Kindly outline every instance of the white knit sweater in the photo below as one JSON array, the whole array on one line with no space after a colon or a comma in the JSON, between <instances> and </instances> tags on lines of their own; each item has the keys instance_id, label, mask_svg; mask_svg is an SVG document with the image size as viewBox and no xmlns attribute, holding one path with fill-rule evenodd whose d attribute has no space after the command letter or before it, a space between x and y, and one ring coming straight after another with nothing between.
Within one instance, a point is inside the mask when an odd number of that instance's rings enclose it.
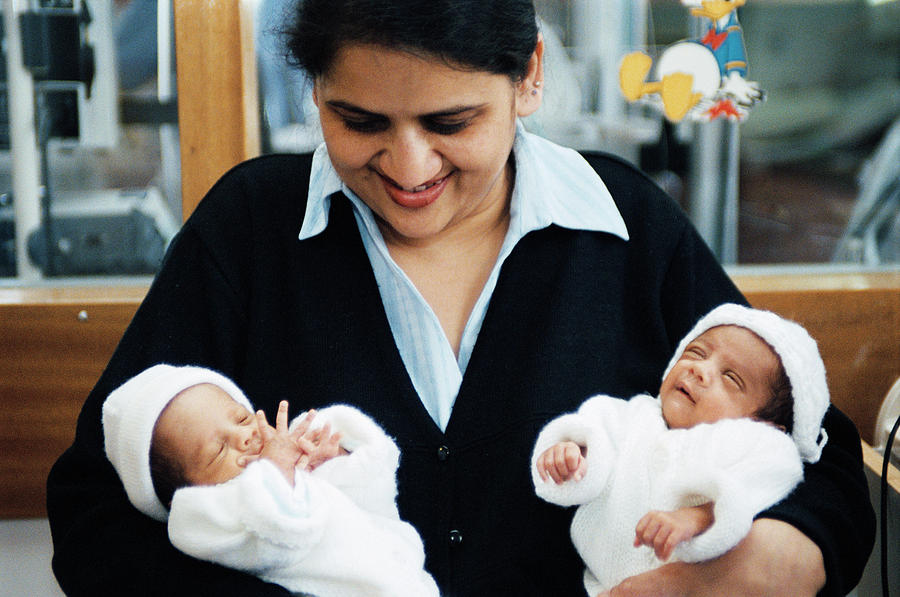
<instances>
[{"instance_id":1,"label":"white knit sweater","mask_svg":"<svg viewBox=\"0 0 900 597\"><path fill-rule=\"evenodd\" d=\"M618 585L624 579L662 565L650 547L633 547L635 528L641 517L651 510L667 510L714 501L714 524L704 533L676 547L671 561L695 562L717 557L737 544L749 531L754 515L784 498L802 478L802 465L796 446L789 436L770 425L745 419L734 419L677 430L668 430L662 417L659 400L645 394L626 400L599 395L586 401L576 413L563 415L550 422L539 434L532 458L532 475L537 494L543 499L563 506L578 505L571 527L572 540L586 565L584 584L590 596ZM536 471L535 461L547 448L566 439L587 447L587 471L584 480L557 485L551 480L543 483Z\"/></svg>"},{"instance_id":2,"label":"white knit sweater","mask_svg":"<svg viewBox=\"0 0 900 597\"><path fill-rule=\"evenodd\" d=\"M263 459L250 464L241 475L221 485L189 487L175 491L167 526L172 544L189 555L252 573L295 592L314 594L319 597L426 597L439 595L435 582L424 569L424 549L415 528L400 520L395 503L396 491L395 474L399 459L398 448L371 419L352 407L337 405L318 411L313 428L329 422L333 430L343 433L341 443L351 454L334 458L309 473L296 469L293 488L273 464Z\"/></svg>"}]
</instances>

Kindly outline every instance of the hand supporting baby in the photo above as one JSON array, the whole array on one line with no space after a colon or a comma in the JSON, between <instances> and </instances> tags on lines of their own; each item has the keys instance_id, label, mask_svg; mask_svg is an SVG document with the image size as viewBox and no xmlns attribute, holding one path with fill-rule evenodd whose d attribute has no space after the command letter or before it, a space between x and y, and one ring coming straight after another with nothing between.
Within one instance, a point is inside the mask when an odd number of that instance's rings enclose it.
<instances>
[{"instance_id":1,"label":"hand supporting baby","mask_svg":"<svg viewBox=\"0 0 900 597\"><path fill-rule=\"evenodd\" d=\"M289 430L288 413L288 401L280 401L274 427L269 424L263 411L257 411L256 419L262 444L262 448L258 455L245 457L244 466L250 462L259 458L264 458L270 461L282 472L289 483L293 485L295 468L299 467L310 472L333 457L349 454L340 444L341 434L337 432L332 433L329 423L317 429L311 429L311 425L316 413L312 410L308 411L306 416L293 431Z\"/></svg>"}]
</instances>

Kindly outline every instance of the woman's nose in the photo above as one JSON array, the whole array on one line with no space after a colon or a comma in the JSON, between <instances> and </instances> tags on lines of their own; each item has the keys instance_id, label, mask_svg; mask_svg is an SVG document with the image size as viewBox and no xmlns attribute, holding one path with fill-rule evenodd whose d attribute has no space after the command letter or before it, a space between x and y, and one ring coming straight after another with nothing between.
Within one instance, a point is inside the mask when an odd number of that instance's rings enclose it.
<instances>
[{"instance_id":1,"label":"woman's nose","mask_svg":"<svg viewBox=\"0 0 900 597\"><path fill-rule=\"evenodd\" d=\"M407 190L411 190L418 186L429 182L439 175L442 167L442 159L424 132L414 126L399 130L390 137L382 153L379 166L383 174L391 179L397 185Z\"/></svg>"}]
</instances>

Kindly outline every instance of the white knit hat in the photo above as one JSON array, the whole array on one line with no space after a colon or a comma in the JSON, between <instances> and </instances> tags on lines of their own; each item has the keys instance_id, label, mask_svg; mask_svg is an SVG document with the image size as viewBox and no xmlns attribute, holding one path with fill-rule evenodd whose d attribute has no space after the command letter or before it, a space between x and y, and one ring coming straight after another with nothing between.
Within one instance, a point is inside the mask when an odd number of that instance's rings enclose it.
<instances>
[{"instance_id":1,"label":"white knit hat","mask_svg":"<svg viewBox=\"0 0 900 597\"><path fill-rule=\"evenodd\" d=\"M700 320L688 334L682 339L663 376L667 375L684 351L688 343L709 329L723 325L734 325L748 329L756 334L772 347L780 358L792 386L793 406L793 426L792 437L803 460L810 462L817 462L828 437L821 423L829 404L829 393L827 385L825 368L815 341L802 326L768 311L754 309L735 304L724 304L714 309Z\"/></svg>"},{"instance_id":2,"label":"white knit hat","mask_svg":"<svg viewBox=\"0 0 900 597\"><path fill-rule=\"evenodd\" d=\"M126 382L110 394L104 403L102 417L106 454L121 479L131 503L142 512L160 521L168 519L168 510L158 499L152 483L150 471L150 448L153 431L158 418L170 401L183 390L199 384L209 383L217 386L227 393L237 402L253 413L253 407L242 391L230 380L221 374L212 370L193 366L176 366L161 364L149 368Z\"/></svg>"}]
</instances>

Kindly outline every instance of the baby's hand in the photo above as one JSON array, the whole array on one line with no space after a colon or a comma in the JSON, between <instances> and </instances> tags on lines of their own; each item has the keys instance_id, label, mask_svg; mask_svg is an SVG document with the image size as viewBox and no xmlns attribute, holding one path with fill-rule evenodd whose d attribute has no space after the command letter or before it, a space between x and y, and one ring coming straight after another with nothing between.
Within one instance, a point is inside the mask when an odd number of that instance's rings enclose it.
<instances>
[{"instance_id":1,"label":"baby's hand","mask_svg":"<svg viewBox=\"0 0 900 597\"><path fill-rule=\"evenodd\" d=\"M290 484L293 485L294 467L302 453L288 430L288 405L287 401L280 401L276 416L276 424L274 428L268 424L264 412L261 410L256 413L256 419L263 445L259 457L270 460L284 475Z\"/></svg>"},{"instance_id":2,"label":"baby's hand","mask_svg":"<svg viewBox=\"0 0 900 597\"><path fill-rule=\"evenodd\" d=\"M295 443L303 453L296 464L307 471L311 471L332 458L348 454L347 450L340 446L341 434L337 432L331 433L330 424L327 423L320 428L312 430L304 429L303 433L294 436Z\"/></svg>"},{"instance_id":3,"label":"baby's hand","mask_svg":"<svg viewBox=\"0 0 900 597\"><path fill-rule=\"evenodd\" d=\"M634 547L645 545L652 547L657 557L662 561L668 560L677 545L702 533L711 526L714 520L712 502L698 506L681 508L673 511L650 511L637 523Z\"/></svg>"},{"instance_id":4,"label":"baby's hand","mask_svg":"<svg viewBox=\"0 0 900 597\"><path fill-rule=\"evenodd\" d=\"M542 453L536 461L537 470L542 480L546 483L550 477L557 484L561 484L571 479L578 481L582 480L587 470L586 449L571 441L565 441L556 444Z\"/></svg>"}]
</instances>

